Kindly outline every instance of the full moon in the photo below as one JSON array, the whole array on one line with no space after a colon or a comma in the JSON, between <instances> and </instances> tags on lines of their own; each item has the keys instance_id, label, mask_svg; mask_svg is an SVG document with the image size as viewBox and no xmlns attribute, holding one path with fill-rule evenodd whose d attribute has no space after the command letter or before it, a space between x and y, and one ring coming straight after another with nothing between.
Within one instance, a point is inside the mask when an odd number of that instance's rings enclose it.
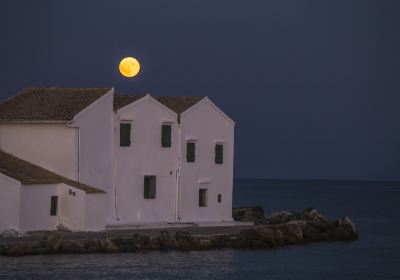
<instances>
[{"instance_id":1,"label":"full moon","mask_svg":"<svg viewBox=\"0 0 400 280\"><path fill-rule=\"evenodd\" d=\"M136 59L132 57L126 57L122 59L119 65L119 70L122 75L128 78L129 78L133 77L137 75L140 69L140 65L137 59Z\"/></svg>"}]
</instances>

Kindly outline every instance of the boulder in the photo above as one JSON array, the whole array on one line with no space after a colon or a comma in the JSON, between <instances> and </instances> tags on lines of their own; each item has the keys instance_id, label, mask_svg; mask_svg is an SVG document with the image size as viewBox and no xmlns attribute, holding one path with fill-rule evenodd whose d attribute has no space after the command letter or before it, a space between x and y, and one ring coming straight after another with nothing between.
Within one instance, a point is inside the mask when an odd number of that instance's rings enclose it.
<instances>
[{"instance_id":1,"label":"boulder","mask_svg":"<svg viewBox=\"0 0 400 280\"><path fill-rule=\"evenodd\" d=\"M134 234L132 237L132 241L133 249L136 250L144 250L148 249L151 239L149 236L146 236L138 234Z\"/></svg>"},{"instance_id":2,"label":"boulder","mask_svg":"<svg viewBox=\"0 0 400 280\"><path fill-rule=\"evenodd\" d=\"M179 249L186 251L194 250L198 247L197 246L195 239L188 233L190 232L177 231L175 234L175 238L177 241L179 245Z\"/></svg>"},{"instance_id":3,"label":"boulder","mask_svg":"<svg viewBox=\"0 0 400 280\"><path fill-rule=\"evenodd\" d=\"M232 214L233 218L235 221L246 222L253 222L256 224L262 224L265 218L263 208L260 206L255 206L253 207L247 207L233 208Z\"/></svg>"},{"instance_id":4,"label":"boulder","mask_svg":"<svg viewBox=\"0 0 400 280\"><path fill-rule=\"evenodd\" d=\"M172 235L167 231L161 231L160 234L159 238L160 248L163 249L175 249L179 248L179 244L177 240L175 239L173 235Z\"/></svg>"},{"instance_id":5,"label":"boulder","mask_svg":"<svg viewBox=\"0 0 400 280\"><path fill-rule=\"evenodd\" d=\"M302 228L300 225L294 224L282 224L277 227L282 231L285 241L286 244L298 244L303 242L303 233Z\"/></svg>"},{"instance_id":6,"label":"boulder","mask_svg":"<svg viewBox=\"0 0 400 280\"><path fill-rule=\"evenodd\" d=\"M293 220L297 220L298 218L294 213L286 211L279 211L281 212L276 212L271 214L266 220L267 224L280 224L287 223Z\"/></svg>"},{"instance_id":7,"label":"boulder","mask_svg":"<svg viewBox=\"0 0 400 280\"><path fill-rule=\"evenodd\" d=\"M116 253L120 252L120 248L116 245L112 239L109 238L99 239L100 250L105 253Z\"/></svg>"},{"instance_id":8,"label":"boulder","mask_svg":"<svg viewBox=\"0 0 400 280\"><path fill-rule=\"evenodd\" d=\"M349 217L346 217L342 218L338 219L340 220L335 221L334 225L336 226L334 230L333 230L331 234L331 238L334 240L351 240L358 239L358 233L354 224Z\"/></svg>"},{"instance_id":9,"label":"boulder","mask_svg":"<svg viewBox=\"0 0 400 280\"><path fill-rule=\"evenodd\" d=\"M60 251L63 241L63 240L59 234L53 232L49 232L44 235L42 239L42 247L46 248L49 252L50 253L57 253Z\"/></svg>"},{"instance_id":10,"label":"boulder","mask_svg":"<svg viewBox=\"0 0 400 280\"><path fill-rule=\"evenodd\" d=\"M94 239L87 239L85 240L64 240L61 249L60 253L73 254L80 254L95 253L103 251L99 241L100 240Z\"/></svg>"},{"instance_id":11,"label":"boulder","mask_svg":"<svg viewBox=\"0 0 400 280\"><path fill-rule=\"evenodd\" d=\"M197 248L201 250L208 250L212 249L212 243L210 239L206 237L202 237L198 239L196 243L198 247Z\"/></svg>"},{"instance_id":12,"label":"boulder","mask_svg":"<svg viewBox=\"0 0 400 280\"><path fill-rule=\"evenodd\" d=\"M133 252L135 249L132 238L128 237L118 237L113 239L113 243L118 247L121 252Z\"/></svg>"},{"instance_id":13,"label":"boulder","mask_svg":"<svg viewBox=\"0 0 400 280\"><path fill-rule=\"evenodd\" d=\"M38 249L42 248L38 242L22 242L20 243L16 243L9 245L5 246L3 250L3 254L7 256L16 257L27 255L31 255L43 253L45 254L47 252L41 252L43 251Z\"/></svg>"}]
</instances>

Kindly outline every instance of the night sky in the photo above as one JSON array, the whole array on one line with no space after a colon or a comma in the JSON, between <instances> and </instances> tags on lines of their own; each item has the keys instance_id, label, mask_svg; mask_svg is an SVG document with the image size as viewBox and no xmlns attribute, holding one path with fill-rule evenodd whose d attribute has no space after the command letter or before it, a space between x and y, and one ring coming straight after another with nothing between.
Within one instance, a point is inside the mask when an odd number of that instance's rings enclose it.
<instances>
[{"instance_id":1,"label":"night sky","mask_svg":"<svg viewBox=\"0 0 400 280\"><path fill-rule=\"evenodd\" d=\"M207 95L236 122L235 139L235 177L283 179L343 179L366 180L400 180L400 1L368 0L305 0L245 1L241 0L195 1L188 0L154 1L32 1L0 0L0 101L28 86L53 86L86 87L112 86L120 93L150 93L154 95ZM142 68L138 77L131 79L123 78L118 71L118 62L125 56L134 56L140 60Z\"/></svg>"}]
</instances>

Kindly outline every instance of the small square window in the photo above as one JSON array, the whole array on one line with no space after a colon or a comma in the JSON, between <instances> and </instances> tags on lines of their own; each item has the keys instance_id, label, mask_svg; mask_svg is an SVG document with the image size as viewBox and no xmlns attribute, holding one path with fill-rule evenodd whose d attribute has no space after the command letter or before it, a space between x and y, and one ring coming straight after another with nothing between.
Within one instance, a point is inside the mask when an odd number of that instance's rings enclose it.
<instances>
[{"instance_id":1,"label":"small square window","mask_svg":"<svg viewBox=\"0 0 400 280\"><path fill-rule=\"evenodd\" d=\"M144 179L144 198L147 199L155 199L156 197L156 176L145 176Z\"/></svg>"},{"instance_id":2,"label":"small square window","mask_svg":"<svg viewBox=\"0 0 400 280\"><path fill-rule=\"evenodd\" d=\"M58 196L51 196L51 200L50 215L53 216L57 216L58 204Z\"/></svg>"},{"instance_id":3,"label":"small square window","mask_svg":"<svg viewBox=\"0 0 400 280\"><path fill-rule=\"evenodd\" d=\"M120 146L123 147L129 147L131 144L131 124L129 123L120 123Z\"/></svg>"},{"instance_id":4,"label":"small square window","mask_svg":"<svg viewBox=\"0 0 400 280\"><path fill-rule=\"evenodd\" d=\"M199 189L199 207L207 207L207 189Z\"/></svg>"}]
</instances>

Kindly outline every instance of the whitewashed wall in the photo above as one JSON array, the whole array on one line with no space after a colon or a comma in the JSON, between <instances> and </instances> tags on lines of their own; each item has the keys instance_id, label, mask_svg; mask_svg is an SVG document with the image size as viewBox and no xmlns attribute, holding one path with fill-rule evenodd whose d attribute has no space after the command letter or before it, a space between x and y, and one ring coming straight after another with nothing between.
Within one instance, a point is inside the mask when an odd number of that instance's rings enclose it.
<instances>
[{"instance_id":1,"label":"whitewashed wall","mask_svg":"<svg viewBox=\"0 0 400 280\"><path fill-rule=\"evenodd\" d=\"M104 190L107 192L107 199L102 206L106 208L106 212L99 212L99 214L107 214L107 219L112 220L114 213L114 183L113 160L114 134L113 111L113 89L103 96L77 115L74 119L73 125L79 128L79 181Z\"/></svg>"},{"instance_id":2,"label":"whitewashed wall","mask_svg":"<svg viewBox=\"0 0 400 280\"><path fill-rule=\"evenodd\" d=\"M182 182L181 187L181 203L180 214L183 221L232 221L232 215L233 164L234 140L234 123L221 112L208 99L204 99L183 113L181 117L182 137L182 163L181 178ZM195 162L191 163L186 162L186 144L187 140L195 141L196 149L195 153L196 155ZM223 143L223 164L215 164L215 144L219 142ZM199 207L199 188L206 188L208 193L208 207ZM222 194L222 203L218 203L218 194Z\"/></svg>"},{"instance_id":3,"label":"whitewashed wall","mask_svg":"<svg viewBox=\"0 0 400 280\"><path fill-rule=\"evenodd\" d=\"M21 184L13 179L12 179L1 173L0 174L0 188L1 192L0 199L0 234L5 230L11 229L18 230L19 228L20 196Z\"/></svg>"},{"instance_id":4,"label":"whitewashed wall","mask_svg":"<svg viewBox=\"0 0 400 280\"><path fill-rule=\"evenodd\" d=\"M23 185L21 190L20 213L20 230L24 232L25 231L38 230L54 230L59 223L59 218L56 216L50 216L51 196L59 196L60 194L58 184L52 185L29 185L27 186Z\"/></svg>"},{"instance_id":5,"label":"whitewashed wall","mask_svg":"<svg viewBox=\"0 0 400 280\"><path fill-rule=\"evenodd\" d=\"M85 202L87 194L83 191L79 189L74 188L64 184L60 184L58 187L59 189L58 194L59 192L58 204L59 202L58 215L59 221L64 225L73 230L82 230L86 229L86 222L84 213L86 205ZM71 194L70 191L74 193L75 195Z\"/></svg>"},{"instance_id":6,"label":"whitewashed wall","mask_svg":"<svg viewBox=\"0 0 400 280\"><path fill-rule=\"evenodd\" d=\"M78 155L76 147L77 137L77 129L67 127L63 124L0 124L0 149L32 163L39 165L47 169L73 179L77 179L78 163Z\"/></svg>"},{"instance_id":7,"label":"whitewashed wall","mask_svg":"<svg viewBox=\"0 0 400 280\"><path fill-rule=\"evenodd\" d=\"M121 223L156 222L167 222L175 220L176 193L177 189L176 176L176 171L178 164L178 152L177 115L173 112L150 97L147 96L121 109L118 114L116 120L116 133L115 142L117 169L117 197L118 215ZM126 121L131 121L132 126L131 135L131 147L119 147L119 123L121 120ZM144 199L144 175L155 175L157 184L156 191L156 199ZM161 148L161 127L164 122L171 122L172 128L172 148Z\"/></svg>"},{"instance_id":8,"label":"whitewashed wall","mask_svg":"<svg viewBox=\"0 0 400 280\"><path fill-rule=\"evenodd\" d=\"M90 231L99 231L105 229L107 214L107 208L105 207L106 203L109 198L108 194L101 193L97 193L93 194L88 192L85 197L85 211L84 215L85 219L85 230ZM83 216L83 212L79 214Z\"/></svg>"},{"instance_id":9,"label":"whitewashed wall","mask_svg":"<svg viewBox=\"0 0 400 280\"><path fill-rule=\"evenodd\" d=\"M55 230L58 225L62 224L69 227L74 230L85 230L85 197L86 193L78 189L61 184L49 184L47 185L22 185L20 208L20 231L45 230ZM50 216L51 196L58 196L58 210L56 216ZM68 193L70 189L75 192L75 196Z\"/></svg>"}]
</instances>

